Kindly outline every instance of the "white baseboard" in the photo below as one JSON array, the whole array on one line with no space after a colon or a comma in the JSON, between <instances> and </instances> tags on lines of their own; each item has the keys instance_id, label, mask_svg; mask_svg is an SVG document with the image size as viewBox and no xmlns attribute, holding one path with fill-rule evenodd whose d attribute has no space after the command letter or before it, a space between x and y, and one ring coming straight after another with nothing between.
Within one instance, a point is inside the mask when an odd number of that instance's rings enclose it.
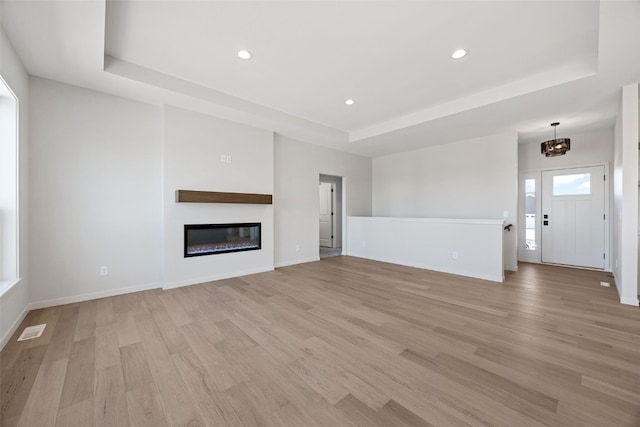
<instances>
[{"instance_id":1,"label":"white baseboard","mask_svg":"<svg viewBox=\"0 0 640 427\"><path fill-rule=\"evenodd\" d=\"M318 257L311 257L307 258L304 258L292 260L276 263L275 267L278 268L285 267L293 265L305 263L318 261L321 259Z\"/></svg>"},{"instance_id":2,"label":"white baseboard","mask_svg":"<svg viewBox=\"0 0 640 427\"><path fill-rule=\"evenodd\" d=\"M8 342L28 313L30 311L29 306L26 306L22 312L16 320L5 334L0 340L0 352Z\"/></svg>"},{"instance_id":3,"label":"white baseboard","mask_svg":"<svg viewBox=\"0 0 640 427\"><path fill-rule=\"evenodd\" d=\"M620 297L620 303L622 304L634 306L639 306L640 302L638 298L639 297Z\"/></svg>"},{"instance_id":4,"label":"white baseboard","mask_svg":"<svg viewBox=\"0 0 640 427\"><path fill-rule=\"evenodd\" d=\"M639 296L634 297L630 297L622 296L620 285L620 281L616 278L615 271L612 271L612 273L617 292L619 296L620 302L622 304L626 305L637 306L636 307L640 305L640 301L638 297Z\"/></svg>"},{"instance_id":5,"label":"white baseboard","mask_svg":"<svg viewBox=\"0 0 640 427\"><path fill-rule=\"evenodd\" d=\"M102 298L125 294L153 289L157 289L162 287L162 283L157 282L135 286L115 289L66 297L40 301L30 303L28 307L31 310L79 302Z\"/></svg>"},{"instance_id":6,"label":"white baseboard","mask_svg":"<svg viewBox=\"0 0 640 427\"><path fill-rule=\"evenodd\" d=\"M272 267L263 267L259 268L246 270L210 276L194 278L185 280L168 283L166 283L161 287L165 290L209 282L214 281L260 273L272 271L275 269Z\"/></svg>"},{"instance_id":7,"label":"white baseboard","mask_svg":"<svg viewBox=\"0 0 640 427\"><path fill-rule=\"evenodd\" d=\"M621 294L620 284L619 286L619 281L616 276L614 271L612 274L614 279L614 283L616 287L616 290L619 296L623 294ZM621 301L622 303L622 299L621 297Z\"/></svg>"}]
</instances>

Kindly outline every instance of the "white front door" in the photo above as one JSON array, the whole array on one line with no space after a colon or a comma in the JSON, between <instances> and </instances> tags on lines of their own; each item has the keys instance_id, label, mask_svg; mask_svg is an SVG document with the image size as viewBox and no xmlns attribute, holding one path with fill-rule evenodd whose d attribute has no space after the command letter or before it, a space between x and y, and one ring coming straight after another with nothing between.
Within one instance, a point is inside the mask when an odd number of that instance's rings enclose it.
<instances>
[{"instance_id":1,"label":"white front door","mask_svg":"<svg viewBox=\"0 0 640 427\"><path fill-rule=\"evenodd\" d=\"M329 183L320 183L319 192L319 204L320 208L319 223L320 245L322 247L333 247L333 229L332 225L333 207L333 184Z\"/></svg>"},{"instance_id":2,"label":"white front door","mask_svg":"<svg viewBox=\"0 0 640 427\"><path fill-rule=\"evenodd\" d=\"M605 218L604 193L605 174L603 166L546 171L542 171L541 244L542 262L603 269L605 264Z\"/></svg>"}]
</instances>

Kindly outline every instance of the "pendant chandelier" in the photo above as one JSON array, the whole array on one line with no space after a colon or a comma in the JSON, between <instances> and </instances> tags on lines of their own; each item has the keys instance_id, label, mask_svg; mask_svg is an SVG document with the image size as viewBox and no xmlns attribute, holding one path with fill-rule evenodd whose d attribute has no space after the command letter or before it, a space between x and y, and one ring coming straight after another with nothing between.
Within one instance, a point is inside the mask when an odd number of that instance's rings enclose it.
<instances>
[{"instance_id":1,"label":"pendant chandelier","mask_svg":"<svg viewBox=\"0 0 640 427\"><path fill-rule=\"evenodd\" d=\"M541 154L543 154L547 157L551 157L560 156L566 154L566 152L570 150L570 138L556 138L556 127L561 123L555 122L550 124L554 129L554 139L545 141L541 143Z\"/></svg>"}]
</instances>

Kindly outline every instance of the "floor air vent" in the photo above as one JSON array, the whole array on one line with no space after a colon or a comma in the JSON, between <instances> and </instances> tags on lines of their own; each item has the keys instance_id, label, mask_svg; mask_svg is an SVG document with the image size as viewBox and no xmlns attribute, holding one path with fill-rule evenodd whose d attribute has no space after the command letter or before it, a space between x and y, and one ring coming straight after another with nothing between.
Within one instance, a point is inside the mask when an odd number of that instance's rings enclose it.
<instances>
[{"instance_id":1,"label":"floor air vent","mask_svg":"<svg viewBox=\"0 0 640 427\"><path fill-rule=\"evenodd\" d=\"M18 341L22 341L37 338L41 336L46 326L46 324L40 324L42 325L31 326L24 329L24 330L18 339Z\"/></svg>"}]
</instances>

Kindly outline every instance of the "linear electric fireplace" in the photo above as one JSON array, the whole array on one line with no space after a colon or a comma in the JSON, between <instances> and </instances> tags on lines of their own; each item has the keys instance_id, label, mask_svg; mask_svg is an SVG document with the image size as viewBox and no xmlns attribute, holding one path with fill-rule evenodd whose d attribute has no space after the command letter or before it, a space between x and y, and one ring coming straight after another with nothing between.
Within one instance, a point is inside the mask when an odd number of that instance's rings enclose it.
<instances>
[{"instance_id":1,"label":"linear electric fireplace","mask_svg":"<svg viewBox=\"0 0 640 427\"><path fill-rule=\"evenodd\" d=\"M184 257L190 257L217 254L223 253L256 250L261 249L261 223L239 223L237 224L204 224L184 225Z\"/></svg>"}]
</instances>

